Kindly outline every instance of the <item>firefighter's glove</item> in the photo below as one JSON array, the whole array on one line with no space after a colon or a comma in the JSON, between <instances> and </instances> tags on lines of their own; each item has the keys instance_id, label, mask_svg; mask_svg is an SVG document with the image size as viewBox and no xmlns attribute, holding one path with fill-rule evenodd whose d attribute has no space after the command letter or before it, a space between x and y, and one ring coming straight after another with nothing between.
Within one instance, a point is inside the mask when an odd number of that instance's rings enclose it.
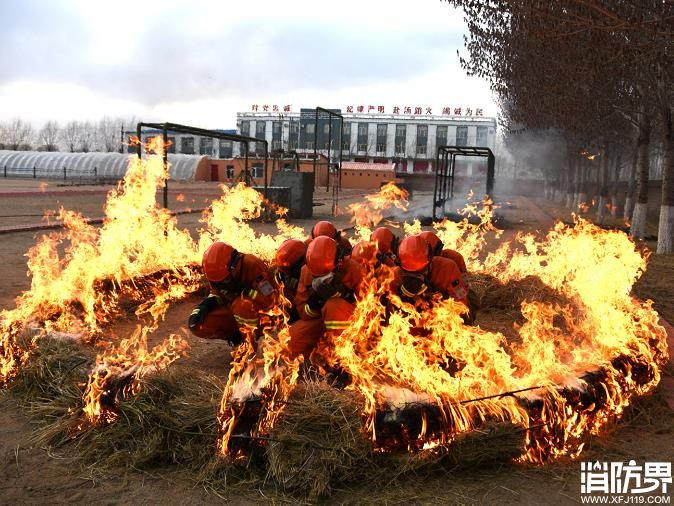
<instances>
[{"instance_id":1,"label":"firefighter's glove","mask_svg":"<svg viewBox=\"0 0 674 506\"><path fill-rule=\"evenodd\" d=\"M322 300L326 301L333 297L339 297L343 295L343 287L333 272L326 275L316 278L312 282L312 289Z\"/></svg>"},{"instance_id":2,"label":"firefighter's glove","mask_svg":"<svg viewBox=\"0 0 674 506\"><path fill-rule=\"evenodd\" d=\"M189 328L194 328L203 323L206 317L210 312L221 304L220 298L215 295L209 295L193 310L189 317L188 322Z\"/></svg>"},{"instance_id":3,"label":"firefighter's glove","mask_svg":"<svg viewBox=\"0 0 674 506\"><path fill-rule=\"evenodd\" d=\"M425 282L425 278L423 275L414 273L405 273L402 277L401 293L404 297L411 298L422 294L428 288Z\"/></svg>"}]
</instances>

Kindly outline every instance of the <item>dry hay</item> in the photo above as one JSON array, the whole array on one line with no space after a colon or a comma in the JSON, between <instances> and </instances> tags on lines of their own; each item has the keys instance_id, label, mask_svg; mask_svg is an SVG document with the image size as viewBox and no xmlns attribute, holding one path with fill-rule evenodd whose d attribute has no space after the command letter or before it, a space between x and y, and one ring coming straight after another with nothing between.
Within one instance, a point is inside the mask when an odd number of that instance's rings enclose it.
<instances>
[{"instance_id":1,"label":"dry hay","mask_svg":"<svg viewBox=\"0 0 674 506\"><path fill-rule=\"evenodd\" d=\"M545 284L537 276L528 276L520 280L513 280L503 283L497 277L487 274L470 274L470 284L472 295L471 299L476 305L477 315L476 322L482 329L503 333L511 342L519 339L515 325L521 325L525 322L521 310L522 302L537 302L555 305L562 307L569 306L576 313L580 312L577 304L561 293ZM555 324L563 328L565 324L562 317L555 319Z\"/></svg>"},{"instance_id":2,"label":"dry hay","mask_svg":"<svg viewBox=\"0 0 674 506\"><path fill-rule=\"evenodd\" d=\"M270 441L266 451L269 476L285 491L302 494L312 501L327 495L338 485L362 478L364 470L372 467L372 447L361 427L362 405L355 394L334 388L324 381L309 381L297 387L290 399L288 405L270 434Z\"/></svg>"}]
</instances>

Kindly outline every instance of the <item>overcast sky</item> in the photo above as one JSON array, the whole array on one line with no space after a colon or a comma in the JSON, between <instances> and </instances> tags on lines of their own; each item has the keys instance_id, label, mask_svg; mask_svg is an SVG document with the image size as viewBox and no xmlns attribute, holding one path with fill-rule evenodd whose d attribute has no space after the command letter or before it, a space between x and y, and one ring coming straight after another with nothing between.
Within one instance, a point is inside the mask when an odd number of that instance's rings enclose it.
<instances>
[{"instance_id":1,"label":"overcast sky","mask_svg":"<svg viewBox=\"0 0 674 506\"><path fill-rule=\"evenodd\" d=\"M431 107L437 115L443 106L483 108L486 116L497 112L487 82L466 76L459 64L457 50L463 51L464 15L439 0L341 0L337 3L303 0L237 2L222 0L184 1L0 0L0 63L0 121L21 116L39 127L45 120L96 120L104 116L133 116L143 120L180 122L207 128L234 128L236 111L250 111L252 105L292 105L293 110L308 107L385 106L388 113L394 106Z\"/></svg>"}]
</instances>

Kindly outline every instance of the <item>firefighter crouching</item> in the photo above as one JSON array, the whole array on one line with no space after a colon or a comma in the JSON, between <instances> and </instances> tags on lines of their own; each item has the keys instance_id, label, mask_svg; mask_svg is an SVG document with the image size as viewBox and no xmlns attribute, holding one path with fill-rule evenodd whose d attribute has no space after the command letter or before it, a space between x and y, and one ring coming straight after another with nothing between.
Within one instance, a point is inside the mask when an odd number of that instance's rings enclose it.
<instances>
[{"instance_id":1,"label":"firefighter crouching","mask_svg":"<svg viewBox=\"0 0 674 506\"><path fill-rule=\"evenodd\" d=\"M418 234L428 242L432 249L433 255L448 258L455 262L461 273L466 287L468 291L468 306L474 319L478 306L476 293L471 289L466 265L464 257L458 251L448 248L444 248L444 245L440 238L433 232L429 231L425 231Z\"/></svg>"},{"instance_id":2,"label":"firefighter crouching","mask_svg":"<svg viewBox=\"0 0 674 506\"><path fill-rule=\"evenodd\" d=\"M275 278L278 285L283 291L284 297L293 304L290 310L289 321L293 322L299 319L299 314L294 306L294 301L296 297L302 269L306 262L305 256L306 256L307 245L302 241L294 239L287 239L279 248L275 256Z\"/></svg>"},{"instance_id":3,"label":"firefighter crouching","mask_svg":"<svg viewBox=\"0 0 674 506\"><path fill-rule=\"evenodd\" d=\"M277 290L275 282L269 269L260 259L253 255L240 253L228 244L219 241L212 244L204 253L202 263L203 271L210 284L211 292L192 312L188 320L188 326L194 335L204 338L224 339L235 345L241 343L245 334L252 339L260 335L260 313L273 307L277 302Z\"/></svg>"},{"instance_id":4,"label":"firefighter crouching","mask_svg":"<svg viewBox=\"0 0 674 506\"><path fill-rule=\"evenodd\" d=\"M430 245L419 235L405 237L401 242L398 252L400 266L397 270L393 287L403 300L415 302L422 296L434 293L440 293L444 298L451 297L457 301L461 302L468 307L468 291L459 268L453 260L440 256L434 256ZM472 313L469 311L461 316L466 323L473 323L474 319Z\"/></svg>"},{"instance_id":5,"label":"firefighter crouching","mask_svg":"<svg viewBox=\"0 0 674 506\"><path fill-rule=\"evenodd\" d=\"M336 241L340 248L340 251L345 255L351 254L352 248L351 244L343 232L337 230L334 224L329 221L320 221L315 223L311 231L311 237L306 242L307 245L311 243L315 238L323 236L332 238Z\"/></svg>"},{"instance_id":6,"label":"firefighter crouching","mask_svg":"<svg viewBox=\"0 0 674 506\"><path fill-rule=\"evenodd\" d=\"M290 326L290 336L289 349L292 357L302 354L307 359L323 336L334 339L348 326L350 318L355 308L355 296L363 276L363 268L359 263L346 256L334 239L326 236L318 236L309 243L306 255L306 264L302 269L295 305L301 319Z\"/></svg>"}]
</instances>

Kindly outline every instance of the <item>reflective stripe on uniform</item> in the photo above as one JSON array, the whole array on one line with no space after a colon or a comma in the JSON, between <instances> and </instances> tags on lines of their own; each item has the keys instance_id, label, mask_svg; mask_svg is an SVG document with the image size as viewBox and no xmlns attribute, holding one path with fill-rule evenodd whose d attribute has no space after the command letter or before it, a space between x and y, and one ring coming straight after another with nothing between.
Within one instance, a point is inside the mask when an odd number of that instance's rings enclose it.
<instances>
[{"instance_id":1,"label":"reflective stripe on uniform","mask_svg":"<svg viewBox=\"0 0 674 506\"><path fill-rule=\"evenodd\" d=\"M404 296L408 297L412 297L420 295L426 291L427 287L424 283L420 290L416 293L409 292L409 291L405 289L404 285L401 286L401 291Z\"/></svg>"},{"instance_id":2,"label":"reflective stripe on uniform","mask_svg":"<svg viewBox=\"0 0 674 506\"><path fill-rule=\"evenodd\" d=\"M199 308L196 308L192 311L191 315L197 314L200 313L201 310Z\"/></svg>"},{"instance_id":3,"label":"reflective stripe on uniform","mask_svg":"<svg viewBox=\"0 0 674 506\"><path fill-rule=\"evenodd\" d=\"M257 327L259 323L259 318L247 319L240 316L235 315L234 317L236 322L241 325L253 327Z\"/></svg>"},{"instance_id":4,"label":"reflective stripe on uniform","mask_svg":"<svg viewBox=\"0 0 674 506\"><path fill-rule=\"evenodd\" d=\"M350 322L346 321L325 321L324 324L326 328L326 329L330 330L335 329L344 329L348 327Z\"/></svg>"},{"instance_id":5,"label":"reflective stripe on uniform","mask_svg":"<svg viewBox=\"0 0 674 506\"><path fill-rule=\"evenodd\" d=\"M254 299L255 299L258 293L257 290L253 289L250 289L248 293L249 298Z\"/></svg>"},{"instance_id":6,"label":"reflective stripe on uniform","mask_svg":"<svg viewBox=\"0 0 674 506\"><path fill-rule=\"evenodd\" d=\"M310 308L308 304L305 304L304 310L306 315L313 318L313 317L317 317L319 314L319 313L314 311Z\"/></svg>"}]
</instances>

